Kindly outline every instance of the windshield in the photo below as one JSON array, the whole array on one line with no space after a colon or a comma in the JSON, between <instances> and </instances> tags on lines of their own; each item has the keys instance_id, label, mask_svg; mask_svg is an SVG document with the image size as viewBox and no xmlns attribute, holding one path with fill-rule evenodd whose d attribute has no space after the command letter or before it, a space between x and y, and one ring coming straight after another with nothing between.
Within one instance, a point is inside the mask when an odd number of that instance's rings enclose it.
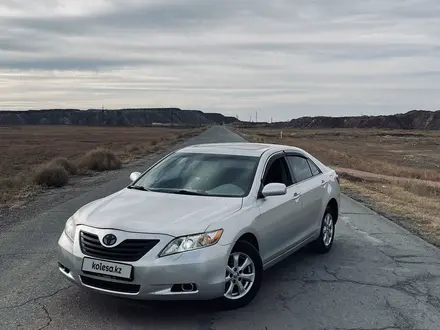
<instances>
[{"instance_id":1,"label":"windshield","mask_svg":"<svg viewBox=\"0 0 440 330\"><path fill-rule=\"evenodd\" d=\"M139 180L134 183L134 186L144 188L152 191L202 195L209 196L240 197L246 196L251 188L259 158L242 156L210 154L184 153L175 153L162 161L145 173Z\"/></svg>"}]
</instances>

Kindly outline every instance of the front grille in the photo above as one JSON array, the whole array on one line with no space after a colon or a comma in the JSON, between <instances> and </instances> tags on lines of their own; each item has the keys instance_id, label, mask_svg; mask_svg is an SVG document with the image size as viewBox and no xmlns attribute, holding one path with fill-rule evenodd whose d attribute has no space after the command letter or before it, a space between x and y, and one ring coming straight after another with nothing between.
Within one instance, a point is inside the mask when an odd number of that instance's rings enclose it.
<instances>
[{"instance_id":1,"label":"front grille","mask_svg":"<svg viewBox=\"0 0 440 330\"><path fill-rule=\"evenodd\" d=\"M94 257L117 261L126 261L133 262L138 260L144 256L148 252L159 242L159 240L147 239L131 239L125 240L115 247L109 248L106 247L101 244L97 235L81 231L80 234L80 247L83 254Z\"/></svg>"},{"instance_id":2,"label":"front grille","mask_svg":"<svg viewBox=\"0 0 440 330\"><path fill-rule=\"evenodd\" d=\"M138 293L140 290L140 285L113 282L96 279L89 277L81 275L81 280L83 284L93 287L101 289L109 290L118 292L127 293Z\"/></svg>"}]
</instances>

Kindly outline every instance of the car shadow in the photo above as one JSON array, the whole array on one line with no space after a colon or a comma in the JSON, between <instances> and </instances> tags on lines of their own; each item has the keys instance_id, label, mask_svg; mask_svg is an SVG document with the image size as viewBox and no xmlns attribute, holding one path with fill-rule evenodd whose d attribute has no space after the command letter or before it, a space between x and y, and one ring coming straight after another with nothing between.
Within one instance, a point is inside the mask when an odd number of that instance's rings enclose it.
<instances>
[{"instance_id":1,"label":"car shadow","mask_svg":"<svg viewBox=\"0 0 440 330\"><path fill-rule=\"evenodd\" d=\"M158 323L168 323L172 317L173 322L179 321L186 322L194 321L201 322L207 322L219 314L228 312L220 310L217 300L203 301L153 301L131 300L115 297L111 297L96 293L90 293L90 299L92 299L94 305L106 306L105 310L111 313L118 313L119 317L129 318L131 322L136 320L141 321L153 320ZM307 246L265 271L262 286L259 294L255 300L243 309L264 310L264 297L273 285L288 274L288 278L293 281L303 275L296 270L310 267L310 261L316 259L325 261L326 255L317 255L312 252ZM336 243L333 249L337 250Z\"/></svg>"}]
</instances>

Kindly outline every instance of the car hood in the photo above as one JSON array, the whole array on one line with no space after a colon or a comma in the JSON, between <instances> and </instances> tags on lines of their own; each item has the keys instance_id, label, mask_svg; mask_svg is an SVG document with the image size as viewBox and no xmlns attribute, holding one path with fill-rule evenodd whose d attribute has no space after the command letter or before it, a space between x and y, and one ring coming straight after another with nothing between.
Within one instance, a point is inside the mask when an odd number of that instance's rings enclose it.
<instances>
[{"instance_id":1,"label":"car hood","mask_svg":"<svg viewBox=\"0 0 440 330\"><path fill-rule=\"evenodd\" d=\"M179 236L202 232L213 222L240 210L242 206L242 198L216 197L182 195L124 189L116 193L88 204L81 208L75 215L75 221L77 225L85 225L97 228L116 229L133 232L165 234L173 236Z\"/></svg>"}]
</instances>

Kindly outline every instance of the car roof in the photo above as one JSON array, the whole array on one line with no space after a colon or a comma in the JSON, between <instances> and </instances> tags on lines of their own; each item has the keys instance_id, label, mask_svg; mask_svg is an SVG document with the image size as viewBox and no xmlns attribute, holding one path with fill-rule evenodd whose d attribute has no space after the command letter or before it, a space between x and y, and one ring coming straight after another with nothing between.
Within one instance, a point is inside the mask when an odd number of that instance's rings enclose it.
<instances>
[{"instance_id":1,"label":"car roof","mask_svg":"<svg viewBox=\"0 0 440 330\"><path fill-rule=\"evenodd\" d=\"M301 149L295 147L283 145L273 144L258 143L238 142L233 142L231 143L216 143L198 144L186 147L179 150L176 152L195 153L204 153L215 154L236 155L249 156L260 157L265 151L272 151L274 152L283 150L302 151Z\"/></svg>"}]
</instances>

